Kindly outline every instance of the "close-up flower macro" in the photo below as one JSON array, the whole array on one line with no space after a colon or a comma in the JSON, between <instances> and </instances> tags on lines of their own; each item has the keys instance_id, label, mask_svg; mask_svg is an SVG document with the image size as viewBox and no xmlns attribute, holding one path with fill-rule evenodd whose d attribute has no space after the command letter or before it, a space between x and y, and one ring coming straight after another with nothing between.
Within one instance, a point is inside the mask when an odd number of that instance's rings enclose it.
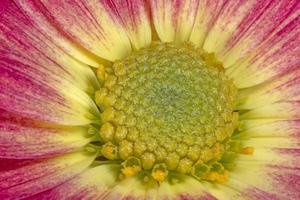
<instances>
[{"instance_id":1,"label":"close-up flower macro","mask_svg":"<svg viewBox=\"0 0 300 200\"><path fill-rule=\"evenodd\" d=\"M300 0L0 0L0 200L220 200L300 200Z\"/></svg>"}]
</instances>

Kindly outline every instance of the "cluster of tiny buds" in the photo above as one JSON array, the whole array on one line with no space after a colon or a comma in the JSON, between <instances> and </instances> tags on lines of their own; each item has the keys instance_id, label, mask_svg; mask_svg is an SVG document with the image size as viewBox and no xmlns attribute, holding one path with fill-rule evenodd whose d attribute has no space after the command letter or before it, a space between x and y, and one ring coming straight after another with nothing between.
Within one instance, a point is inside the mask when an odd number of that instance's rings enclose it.
<instances>
[{"instance_id":1,"label":"cluster of tiny buds","mask_svg":"<svg viewBox=\"0 0 300 200\"><path fill-rule=\"evenodd\" d=\"M99 131L101 143L101 156L109 160L122 160L121 177L127 177L143 171L149 171L152 177L159 182L163 182L171 171L178 173L191 175L200 180L208 180L222 183L228 179L227 165L222 163L228 160L226 151L237 153L237 150L232 150L236 145L231 139L232 134L238 125L238 114L234 112L236 89L231 81L227 79L219 62L213 62L211 55L196 51L194 47L187 45L180 48L167 44L158 44L135 53L124 60L117 62L111 67L100 66L97 72L97 76L102 83L102 87L95 95L95 101L101 111L101 126Z\"/></svg>"}]
</instances>

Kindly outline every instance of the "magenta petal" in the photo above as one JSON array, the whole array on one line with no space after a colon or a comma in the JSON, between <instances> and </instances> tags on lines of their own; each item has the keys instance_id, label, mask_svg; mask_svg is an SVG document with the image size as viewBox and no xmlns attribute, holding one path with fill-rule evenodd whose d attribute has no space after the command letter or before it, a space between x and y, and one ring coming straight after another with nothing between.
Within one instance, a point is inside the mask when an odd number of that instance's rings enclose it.
<instances>
[{"instance_id":1,"label":"magenta petal","mask_svg":"<svg viewBox=\"0 0 300 200\"><path fill-rule=\"evenodd\" d=\"M279 5L284 7L285 14L281 12L282 16L277 16L282 18L280 22L263 41L260 39L260 43L254 46L249 53L244 53L245 58L239 60L239 61L232 65L228 72L229 76L233 78L238 87L243 88L259 84L272 79L275 79L288 73L294 73L293 71L298 69L300 64L300 58L299 60L300 50L299 46L300 40L300 17L298 13L300 10L300 2L280 1ZM252 44L251 42L246 42L248 46ZM278 23L275 16L274 23ZM273 23L273 19L269 19L271 24ZM284 2L288 5L280 5ZM241 49L237 48L237 51L241 52ZM280 14L280 11L273 14ZM230 60L230 56L226 57ZM254 37L256 32L253 32Z\"/></svg>"},{"instance_id":2,"label":"magenta petal","mask_svg":"<svg viewBox=\"0 0 300 200\"><path fill-rule=\"evenodd\" d=\"M38 41L35 47L46 47L48 42L53 43L59 48L64 51L80 60L93 66L98 66L97 59L92 54L88 52L77 44L69 40L65 34L60 30L58 28L56 24L52 24L45 16L41 15L40 10L30 6L38 1L29 1L23 0L19 1L7 0L2 0L0 4L1 15L0 20L1 30L5 32L8 31L8 35L9 34L19 40L19 44L27 41L22 39L23 35L19 35L18 31L21 30L30 38L30 41Z\"/></svg>"},{"instance_id":3,"label":"magenta petal","mask_svg":"<svg viewBox=\"0 0 300 200\"><path fill-rule=\"evenodd\" d=\"M40 28L54 27L58 29L60 34L77 44L83 47L94 55L97 55L109 60L113 60L121 58L131 51L130 42L120 19L113 18L111 11L106 8L104 1L65 1L51 0L49 1L17 1L21 8L25 11L26 15L34 21ZM53 31L51 31L51 36L53 37Z\"/></svg>"},{"instance_id":4,"label":"magenta petal","mask_svg":"<svg viewBox=\"0 0 300 200\"><path fill-rule=\"evenodd\" d=\"M87 131L88 132L87 128L83 127L65 127L55 128L37 121L30 120L25 118L19 117L8 112L0 109L0 158L29 159L33 159L49 157L59 154L65 153L81 147L89 143L92 139L88 137Z\"/></svg>"},{"instance_id":5,"label":"magenta petal","mask_svg":"<svg viewBox=\"0 0 300 200\"><path fill-rule=\"evenodd\" d=\"M40 32L33 23L24 13L20 11L18 7L10 1L3 0L0 4L1 13L0 22L0 89L0 108L4 109L12 113L15 113L21 116L49 122L72 125L85 124L90 123L91 119L87 119L85 115L93 116L98 111L92 101L84 91L92 86L97 88L96 78L91 69L71 57L67 52L56 46L56 43Z\"/></svg>"},{"instance_id":6,"label":"magenta petal","mask_svg":"<svg viewBox=\"0 0 300 200\"><path fill-rule=\"evenodd\" d=\"M177 0L174 1L170 0L154 0L149 2L150 4L153 24L158 36L161 41L166 42L174 42L179 43L188 41L195 24L196 27L200 21L196 21L196 17L198 13L204 11L207 15L207 22L211 16L208 10L209 9L208 5L203 1L185 0L187 1ZM209 4L213 7L219 3L211 2ZM207 27L203 26L202 29L204 29ZM199 33L193 33L199 35Z\"/></svg>"},{"instance_id":7,"label":"magenta petal","mask_svg":"<svg viewBox=\"0 0 300 200\"><path fill-rule=\"evenodd\" d=\"M122 23L132 44L135 49L143 48L151 43L151 35L152 29L151 31L150 12L149 7L145 0L105 0L101 2L108 11L113 19L119 19Z\"/></svg>"},{"instance_id":8,"label":"magenta petal","mask_svg":"<svg viewBox=\"0 0 300 200\"><path fill-rule=\"evenodd\" d=\"M0 199L18 199L25 198L54 187L60 184L73 177L77 174L84 170L92 161L94 157L93 155L85 155L81 153L74 153L72 154L68 154L63 156L50 159L38 160L13 160L1 160L0 170L4 168L5 171L2 170L0 176Z\"/></svg>"},{"instance_id":9,"label":"magenta petal","mask_svg":"<svg viewBox=\"0 0 300 200\"><path fill-rule=\"evenodd\" d=\"M81 174L66 182L50 190L38 194L30 198L35 200L44 199L53 199L70 200L89 199L93 200L97 199L114 200L146 200L144 199L152 200L156 199L163 200L218 200L215 197L203 190L204 189L199 182L191 178L190 178L186 186L183 181L182 186L170 185L166 187L160 188L154 183L149 187L145 186L139 179L131 177L123 181L117 179L119 170L118 166L103 165L92 168L90 168ZM193 192L187 192L187 188L192 187Z\"/></svg>"}]
</instances>

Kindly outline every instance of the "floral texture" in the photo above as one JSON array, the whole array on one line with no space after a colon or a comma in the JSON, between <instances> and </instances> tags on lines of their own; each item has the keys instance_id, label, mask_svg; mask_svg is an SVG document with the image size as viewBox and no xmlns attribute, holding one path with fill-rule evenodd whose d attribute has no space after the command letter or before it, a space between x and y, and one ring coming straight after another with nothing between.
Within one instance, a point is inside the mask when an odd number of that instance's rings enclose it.
<instances>
[{"instance_id":1,"label":"floral texture","mask_svg":"<svg viewBox=\"0 0 300 200\"><path fill-rule=\"evenodd\" d=\"M296 200L300 198L300 0L0 0L0 7L0 199L52 199L56 200L92 199L142 199L169 200L173 199L222 200ZM119 62L126 68L127 57L151 46L155 42L162 44L172 44L175 48L187 44L201 50L208 57L217 60L216 66L221 65L223 75L235 85L237 92L235 113L239 115L238 128L234 122L230 134L237 138L242 145L234 159L234 168L229 171L228 180L211 173L200 180L186 174L182 168L177 169L176 179L164 181L168 173L152 173L151 181L141 180L138 168L122 169L119 161L108 147L118 148L122 161L128 160L127 151L121 151L123 140L117 147L108 141L104 146L96 146L100 142L105 141L104 136L111 140L107 134L101 134L99 129L111 130L108 116L101 106L107 108L113 101L101 102L96 94L103 90L103 79L108 88L110 83L106 73L109 68ZM150 162L153 157L148 152L145 162L141 158L144 169L155 169ZM168 168L171 173L174 162L175 156ZM137 75L132 80L143 79L142 75ZM126 178L119 178L122 171Z\"/></svg>"}]
</instances>

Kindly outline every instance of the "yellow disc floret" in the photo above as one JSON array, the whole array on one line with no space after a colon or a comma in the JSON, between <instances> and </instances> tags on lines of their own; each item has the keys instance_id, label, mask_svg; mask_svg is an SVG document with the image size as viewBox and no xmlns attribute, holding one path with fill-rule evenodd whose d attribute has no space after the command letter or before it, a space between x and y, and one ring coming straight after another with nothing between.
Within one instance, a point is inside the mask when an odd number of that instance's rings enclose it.
<instances>
[{"instance_id":1,"label":"yellow disc floret","mask_svg":"<svg viewBox=\"0 0 300 200\"><path fill-rule=\"evenodd\" d=\"M252 152L251 148L237 148L231 137L238 125L238 115L235 111L235 102L237 90L232 81L226 77L221 63L216 61L213 54L208 54L188 44L177 46L170 44L156 43L147 48L134 52L130 56L107 67L101 65L96 72L102 84L101 88L95 94L95 101L101 111L101 125L99 129L100 140L103 144L101 152L103 157L110 160L120 160L122 164L121 173L123 177L129 177L140 172L152 174L146 177L151 177L158 182L163 182L171 172L189 175L201 180L213 181L222 183L228 179L228 172L225 168L230 160L230 153L236 154L241 153L248 154Z\"/></svg>"}]
</instances>

